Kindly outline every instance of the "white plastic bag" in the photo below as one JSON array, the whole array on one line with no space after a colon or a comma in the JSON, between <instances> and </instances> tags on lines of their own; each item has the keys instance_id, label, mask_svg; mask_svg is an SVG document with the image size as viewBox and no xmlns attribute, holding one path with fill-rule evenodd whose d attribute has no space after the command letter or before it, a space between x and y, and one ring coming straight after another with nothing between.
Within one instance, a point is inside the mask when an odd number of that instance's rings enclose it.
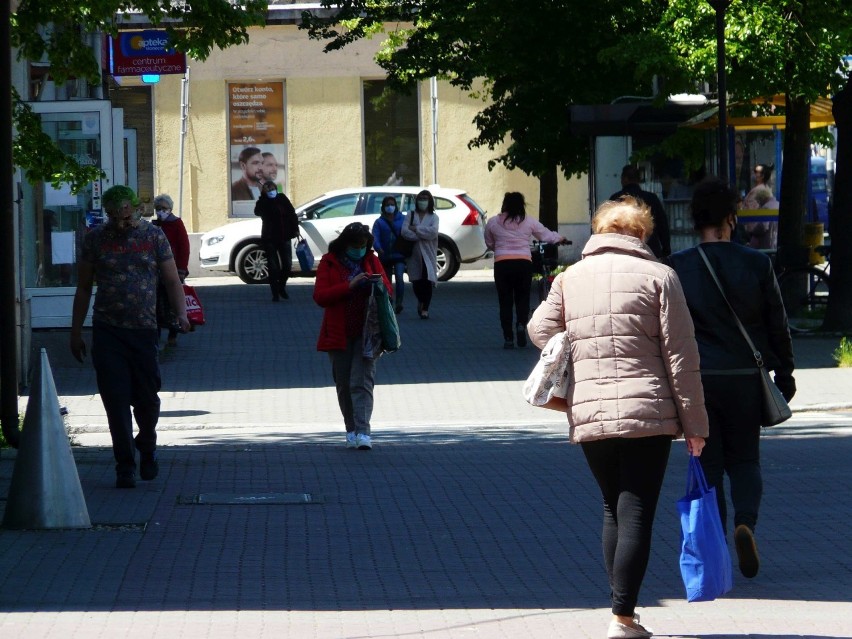
<instances>
[{"instance_id":1,"label":"white plastic bag","mask_svg":"<svg viewBox=\"0 0 852 639\"><path fill-rule=\"evenodd\" d=\"M552 336L543 349L539 360L524 384L523 395L527 402L534 406L567 411L566 395L571 379L571 363L569 343L567 337L567 332L562 332Z\"/></svg>"}]
</instances>

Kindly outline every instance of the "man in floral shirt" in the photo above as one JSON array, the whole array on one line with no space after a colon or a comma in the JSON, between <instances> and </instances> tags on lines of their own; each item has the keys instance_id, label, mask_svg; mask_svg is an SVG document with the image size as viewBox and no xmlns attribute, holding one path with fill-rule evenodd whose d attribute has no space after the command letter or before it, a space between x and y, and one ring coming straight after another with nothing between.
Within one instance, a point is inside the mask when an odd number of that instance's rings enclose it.
<instances>
[{"instance_id":1,"label":"man in floral shirt","mask_svg":"<svg viewBox=\"0 0 852 639\"><path fill-rule=\"evenodd\" d=\"M70 344L72 355L81 363L86 354L86 346L82 336L82 327L89 308L93 285L97 285L92 320L92 360L96 371L98 387L107 415L116 463L116 488L134 488L136 483L136 449L140 451L140 479L153 480L158 474L156 451L156 427L160 410L160 375L158 359L158 332L156 316L157 280L162 279L182 330L189 329L183 291L169 243L161 229L137 218L134 210L138 200L131 188L116 185L104 193L102 199L107 216L106 223L91 230L83 238L77 290L74 298ZM140 431L134 441L131 406Z\"/></svg>"}]
</instances>

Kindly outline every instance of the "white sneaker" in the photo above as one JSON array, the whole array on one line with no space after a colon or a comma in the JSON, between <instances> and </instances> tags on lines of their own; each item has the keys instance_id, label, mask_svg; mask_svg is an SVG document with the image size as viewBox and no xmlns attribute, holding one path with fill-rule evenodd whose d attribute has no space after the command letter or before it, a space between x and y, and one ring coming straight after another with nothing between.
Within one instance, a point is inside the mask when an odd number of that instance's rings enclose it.
<instances>
[{"instance_id":1,"label":"white sneaker","mask_svg":"<svg viewBox=\"0 0 852 639\"><path fill-rule=\"evenodd\" d=\"M346 432L346 448L356 448L356 436L354 432Z\"/></svg>"},{"instance_id":2,"label":"white sneaker","mask_svg":"<svg viewBox=\"0 0 852 639\"><path fill-rule=\"evenodd\" d=\"M356 445L359 450L369 450L372 448L371 439L369 435L361 434L356 435Z\"/></svg>"},{"instance_id":3,"label":"white sneaker","mask_svg":"<svg viewBox=\"0 0 852 639\"><path fill-rule=\"evenodd\" d=\"M653 636L653 631L649 628L642 626L639 622L639 616L637 613L633 620L636 627L627 626L613 619L610 624L607 635L608 639L646 639Z\"/></svg>"}]
</instances>

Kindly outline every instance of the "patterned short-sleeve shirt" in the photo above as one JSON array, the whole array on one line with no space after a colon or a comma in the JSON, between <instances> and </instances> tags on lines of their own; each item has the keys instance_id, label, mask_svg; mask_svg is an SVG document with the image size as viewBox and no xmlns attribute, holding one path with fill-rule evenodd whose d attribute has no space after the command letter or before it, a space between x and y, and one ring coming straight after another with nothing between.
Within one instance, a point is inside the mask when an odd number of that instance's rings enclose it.
<instances>
[{"instance_id":1,"label":"patterned short-sleeve shirt","mask_svg":"<svg viewBox=\"0 0 852 639\"><path fill-rule=\"evenodd\" d=\"M161 263L174 258L168 241L161 229L141 220L139 225L125 234L116 232L107 224L96 227L84 236L82 246L82 260L91 264L94 269L94 281L97 286L93 311L93 320L123 328L157 328L156 311L157 288Z\"/></svg>"}]
</instances>

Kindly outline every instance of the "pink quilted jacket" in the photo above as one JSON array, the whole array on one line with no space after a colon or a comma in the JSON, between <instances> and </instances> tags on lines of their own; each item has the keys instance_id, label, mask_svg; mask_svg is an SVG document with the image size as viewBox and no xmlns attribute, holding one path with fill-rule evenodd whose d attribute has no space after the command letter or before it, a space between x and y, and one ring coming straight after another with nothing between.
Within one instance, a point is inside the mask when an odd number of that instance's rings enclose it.
<instances>
[{"instance_id":1,"label":"pink quilted jacket","mask_svg":"<svg viewBox=\"0 0 852 639\"><path fill-rule=\"evenodd\" d=\"M549 297L534 313L528 325L528 332L533 342L541 349L551 336L567 328L572 362L572 383L568 393L568 417L572 441L576 443L611 437L638 437L659 435L708 437L708 423L699 368L699 357L693 325L679 280L673 270L657 261L645 244L634 237L616 234L593 235L583 250L583 259L555 278Z\"/></svg>"}]
</instances>

